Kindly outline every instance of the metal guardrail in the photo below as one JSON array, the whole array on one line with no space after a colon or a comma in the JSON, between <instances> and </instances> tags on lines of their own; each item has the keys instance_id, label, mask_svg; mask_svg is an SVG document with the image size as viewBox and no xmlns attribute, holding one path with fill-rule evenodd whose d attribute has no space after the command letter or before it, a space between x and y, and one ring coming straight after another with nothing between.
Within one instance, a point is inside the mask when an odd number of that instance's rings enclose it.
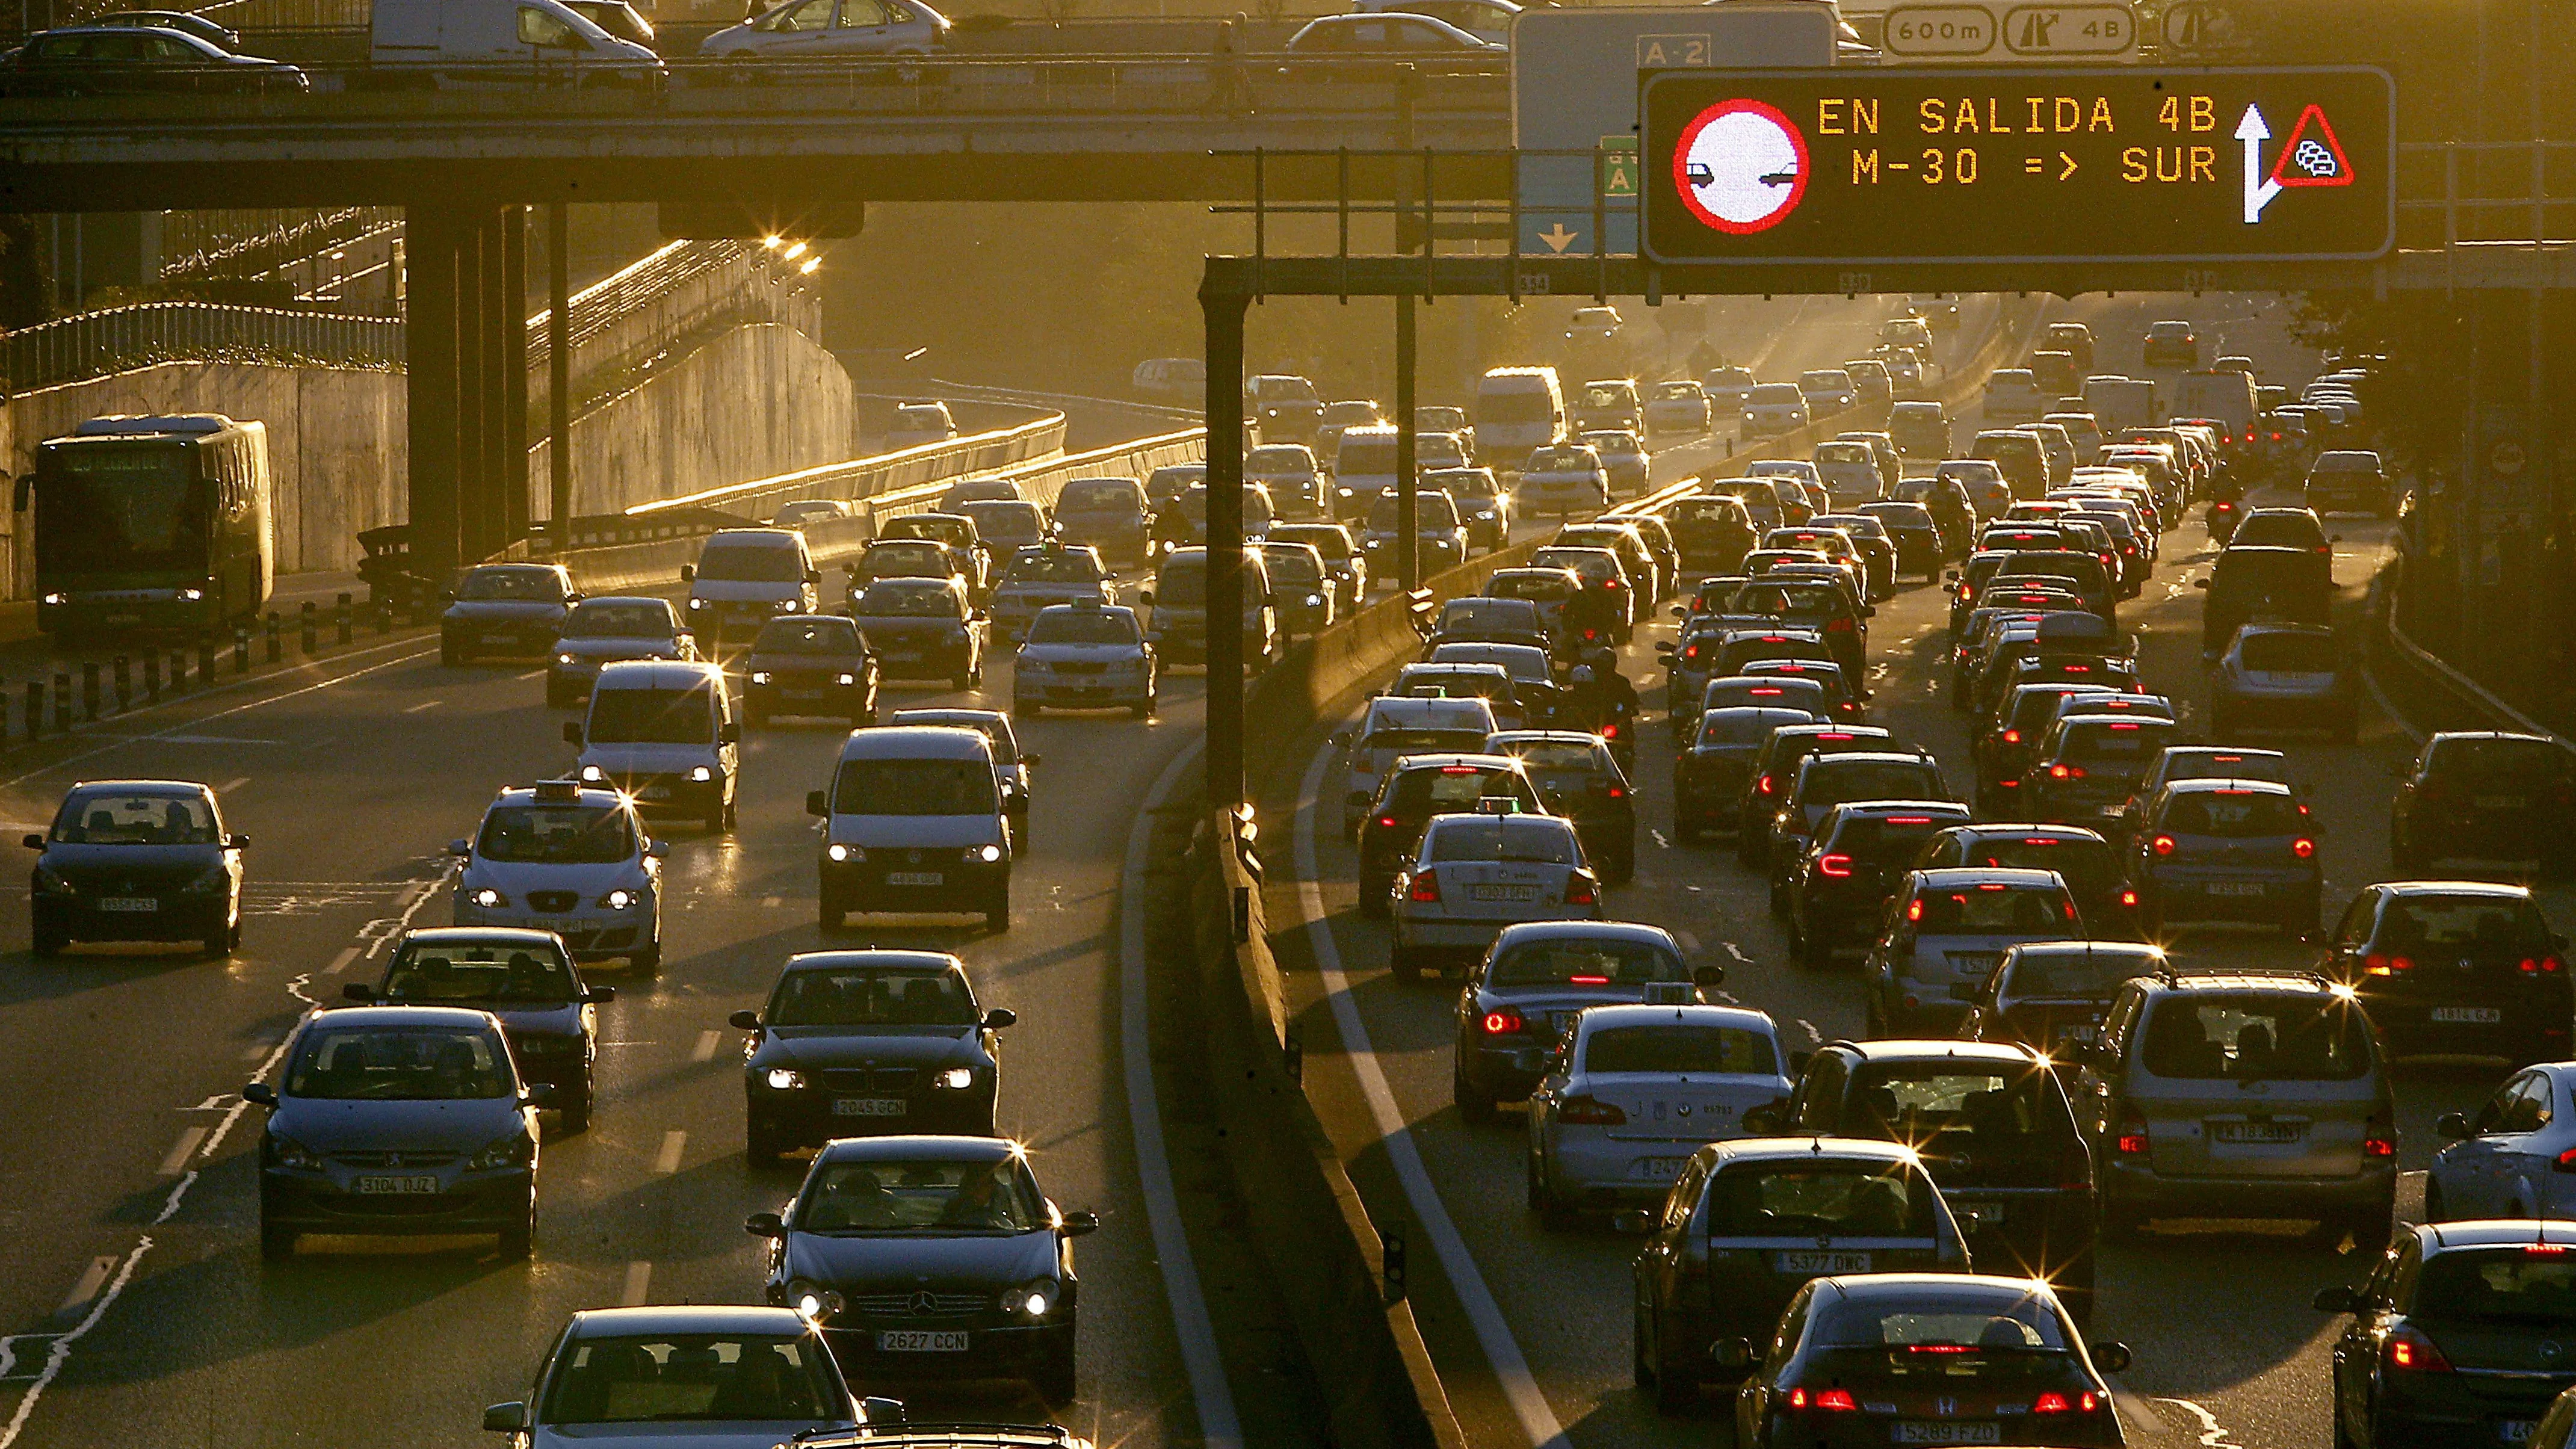
<instances>
[{"instance_id":1,"label":"metal guardrail","mask_svg":"<svg viewBox=\"0 0 2576 1449\"><path fill-rule=\"evenodd\" d=\"M2545 737L2562 748L2576 753L2576 744L2518 710L2460 670L2415 642L2398 622L2396 587L2390 586L2373 599L2383 635L2394 659L2427 685L2448 698L2456 713L2468 715L2479 727L2496 728Z\"/></svg>"},{"instance_id":2,"label":"metal guardrail","mask_svg":"<svg viewBox=\"0 0 2576 1449\"><path fill-rule=\"evenodd\" d=\"M0 338L0 376L11 389L23 390L79 380L176 360L283 362L310 362L349 367L400 368L406 355L402 322L380 317L176 301L144 303L105 309L32 326Z\"/></svg>"},{"instance_id":3,"label":"metal guardrail","mask_svg":"<svg viewBox=\"0 0 2576 1449\"><path fill-rule=\"evenodd\" d=\"M293 221L276 220L248 232L212 232L208 239L224 237L213 245L191 245L193 237L177 237L176 246L189 248L184 254L162 264L161 275L166 281L216 276L266 276L402 222L402 208L369 206L305 213Z\"/></svg>"}]
</instances>

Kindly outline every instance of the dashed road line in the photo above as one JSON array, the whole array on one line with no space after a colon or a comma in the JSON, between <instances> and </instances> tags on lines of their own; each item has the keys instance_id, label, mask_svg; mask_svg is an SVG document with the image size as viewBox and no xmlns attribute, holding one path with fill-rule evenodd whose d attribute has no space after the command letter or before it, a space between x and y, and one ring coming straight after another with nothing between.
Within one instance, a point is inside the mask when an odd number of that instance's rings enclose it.
<instances>
[{"instance_id":1,"label":"dashed road line","mask_svg":"<svg viewBox=\"0 0 2576 1449\"><path fill-rule=\"evenodd\" d=\"M441 707L446 701L439 699L431 699L411 706L405 707L403 712L407 714L416 714Z\"/></svg>"},{"instance_id":2,"label":"dashed road line","mask_svg":"<svg viewBox=\"0 0 2576 1449\"><path fill-rule=\"evenodd\" d=\"M185 1171L189 1160L209 1135L209 1129L200 1125L184 1129L176 1143L161 1161L156 1174L161 1177L177 1177Z\"/></svg>"},{"instance_id":3,"label":"dashed road line","mask_svg":"<svg viewBox=\"0 0 2576 1449\"><path fill-rule=\"evenodd\" d=\"M2193 1430L2196 1435L2196 1443L2203 1449L2245 1449L2234 1440L2230 1431L2204 1406L2188 1399L2161 1397L2154 1402L2175 1405L2190 1414L2197 1422Z\"/></svg>"},{"instance_id":4,"label":"dashed road line","mask_svg":"<svg viewBox=\"0 0 2576 1449\"><path fill-rule=\"evenodd\" d=\"M644 1306L648 1303L653 1264L648 1260L638 1260L627 1263L620 1300L621 1306L632 1307Z\"/></svg>"},{"instance_id":5,"label":"dashed road line","mask_svg":"<svg viewBox=\"0 0 2576 1449\"><path fill-rule=\"evenodd\" d=\"M362 947L352 946L343 949L324 970L324 975L336 975L345 970L361 956Z\"/></svg>"},{"instance_id":6,"label":"dashed road line","mask_svg":"<svg viewBox=\"0 0 2576 1449\"><path fill-rule=\"evenodd\" d=\"M94 1258L76 1282L57 1312L68 1313L92 1301L98 1294L119 1265L119 1255L110 1254Z\"/></svg>"},{"instance_id":7,"label":"dashed road line","mask_svg":"<svg viewBox=\"0 0 2576 1449\"><path fill-rule=\"evenodd\" d=\"M713 1029L703 1030L698 1036L691 1057L691 1061L702 1063L712 1061L721 1043L721 1033Z\"/></svg>"},{"instance_id":8,"label":"dashed road line","mask_svg":"<svg viewBox=\"0 0 2576 1449\"><path fill-rule=\"evenodd\" d=\"M654 1170L657 1174L666 1175L674 1174L679 1170L688 1135L683 1129L673 1129L665 1132L655 1161Z\"/></svg>"}]
</instances>

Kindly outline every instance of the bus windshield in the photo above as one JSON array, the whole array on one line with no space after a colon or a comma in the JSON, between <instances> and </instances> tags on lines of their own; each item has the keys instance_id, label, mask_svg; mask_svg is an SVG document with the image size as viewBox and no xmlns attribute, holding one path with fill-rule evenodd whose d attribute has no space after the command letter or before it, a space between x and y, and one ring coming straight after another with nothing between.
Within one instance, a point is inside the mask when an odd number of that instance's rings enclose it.
<instances>
[{"instance_id":1,"label":"bus windshield","mask_svg":"<svg viewBox=\"0 0 2576 1449\"><path fill-rule=\"evenodd\" d=\"M95 443L47 451L36 497L39 567L67 572L104 572L125 569L183 569L202 572L207 562L207 537L202 485L195 478L191 451L174 440Z\"/></svg>"}]
</instances>

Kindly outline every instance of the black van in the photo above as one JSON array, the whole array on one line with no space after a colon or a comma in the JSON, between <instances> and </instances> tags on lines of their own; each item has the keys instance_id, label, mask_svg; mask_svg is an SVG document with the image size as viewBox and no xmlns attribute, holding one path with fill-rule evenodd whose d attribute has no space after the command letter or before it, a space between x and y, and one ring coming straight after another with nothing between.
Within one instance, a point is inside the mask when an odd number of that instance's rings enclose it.
<instances>
[{"instance_id":1,"label":"black van","mask_svg":"<svg viewBox=\"0 0 2576 1449\"><path fill-rule=\"evenodd\" d=\"M2207 590L2203 624L2203 653L2213 655L2225 648L2239 627L2256 618L2329 626L2333 590L2330 555L2286 546L2240 545L2222 549L2208 578L2193 581L2195 587Z\"/></svg>"}]
</instances>

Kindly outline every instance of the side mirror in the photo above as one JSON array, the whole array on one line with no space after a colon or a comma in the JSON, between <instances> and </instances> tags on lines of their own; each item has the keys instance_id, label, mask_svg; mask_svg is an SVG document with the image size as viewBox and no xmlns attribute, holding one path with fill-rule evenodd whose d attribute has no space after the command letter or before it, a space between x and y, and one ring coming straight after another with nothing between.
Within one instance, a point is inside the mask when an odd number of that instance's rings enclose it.
<instances>
[{"instance_id":1,"label":"side mirror","mask_svg":"<svg viewBox=\"0 0 2576 1449\"><path fill-rule=\"evenodd\" d=\"M1659 641L1654 642L1654 651L1660 654L1671 654L1676 652L1678 646L1672 641Z\"/></svg>"},{"instance_id":2,"label":"side mirror","mask_svg":"<svg viewBox=\"0 0 2576 1449\"><path fill-rule=\"evenodd\" d=\"M2090 1354L2097 1368L2106 1373L2115 1374L2127 1371L2134 1361L2132 1352L2124 1342L2113 1340L2091 1346Z\"/></svg>"},{"instance_id":3,"label":"side mirror","mask_svg":"<svg viewBox=\"0 0 2576 1449\"><path fill-rule=\"evenodd\" d=\"M1096 1211L1082 1210L1063 1214L1060 1231L1066 1236L1073 1237L1085 1235L1097 1231L1102 1223Z\"/></svg>"},{"instance_id":4,"label":"side mirror","mask_svg":"<svg viewBox=\"0 0 2576 1449\"><path fill-rule=\"evenodd\" d=\"M254 1104L272 1108L278 1106L278 1097L274 1087L264 1082L251 1082L242 1089L241 1096L244 1101Z\"/></svg>"},{"instance_id":5,"label":"side mirror","mask_svg":"<svg viewBox=\"0 0 2576 1449\"><path fill-rule=\"evenodd\" d=\"M2199 577L2192 580L2192 587L2199 590L2207 590L2210 586L2210 580L2206 577Z\"/></svg>"},{"instance_id":6,"label":"side mirror","mask_svg":"<svg viewBox=\"0 0 2576 1449\"><path fill-rule=\"evenodd\" d=\"M1705 964L1695 968L1692 973L1693 985L1706 990L1713 990L1723 985L1726 975L1726 967L1718 964Z\"/></svg>"},{"instance_id":7,"label":"side mirror","mask_svg":"<svg viewBox=\"0 0 2576 1449\"><path fill-rule=\"evenodd\" d=\"M582 591L574 590L564 595L563 602L567 605L576 604L584 600L586 596Z\"/></svg>"},{"instance_id":8,"label":"side mirror","mask_svg":"<svg viewBox=\"0 0 2576 1449\"><path fill-rule=\"evenodd\" d=\"M1749 1370L1753 1362L1752 1345L1744 1337L1729 1337L1715 1341L1708 1350L1711 1361L1721 1369L1738 1372Z\"/></svg>"},{"instance_id":9,"label":"side mirror","mask_svg":"<svg viewBox=\"0 0 2576 1449\"><path fill-rule=\"evenodd\" d=\"M999 1030L1013 1026L1017 1020L1016 1012L1008 1008L993 1008L986 1013L981 1024L987 1029Z\"/></svg>"},{"instance_id":10,"label":"side mirror","mask_svg":"<svg viewBox=\"0 0 2576 1449\"><path fill-rule=\"evenodd\" d=\"M364 983L352 982L344 984L342 995L345 1000L362 1004L373 1004L376 999L376 988Z\"/></svg>"},{"instance_id":11,"label":"side mirror","mask_svg":"<svg viewBox=\"0 0 2576 1449\"><path fill-rule=\"evenodd\" d=\"M667 842L659 839L654 839L647 842L644 849L645 856L652 859L666 859L670 850Z\"/></svg>"},{"instance_id":12,"label":"side mirror","mask_svg":"<svg viewBox=\"0 0 2576 1449\"><path fill-rule=\"evenodd\" d=\"M1674 618L1687 620L1690 616L1690 609L1684 605L1676 605L1671 607L1670 612Z\"/></svg>"},{"instance_id":13,"label":"side mirror","mask_svg":"<svg viewBox=\"0 0 2576 1449\"><path fill-rule=\"evenodd\" d=\"M30 832L23 836L22 843L27 848L40 851L45 848L46 840L42 833Z\"/></svg>"},{"instance_id":14,"label":"side mirror","mask_svg":"<svg viewBox=\"0 0 2576 1449\"><path fill-rule=\"evenodd\" d=\"M1138 596L1141 604L1149 608L1153 607L1155 603L1155 593L1152 589L1141 590Z\"/></svg>"},{"instance_id":15,"label":"side mirror","mask_svg":"<svg viewBox=\"0 0 2576 1449\"><path fill-rule=\"evenodd\" d=\"M821 790L812 790L807 793L805 807L806 811L810 816L825 817L829 815L829 806L826 792Z\"/></svg>"},{"instance_id":16,"label":"side mirror","mask_svg":"<svg viewBox=\"0 0 2576 1449\"><path fill-rule=\"evenodd\" d=\"M225 849L243 849L248 847L250 843L250 837L245 833L232 833L225 838Z\"/></svg>"},{"instance_id":17,"label":"side mirror","mask_svg":"<svg viewBox=\"0 0 2576 1449\"><path fill-rule=\"evenodd\" d=\"M1959 571L1955 569L1948 569L1942 574L1943 582L1953 584L1958 583L1960 576Z\"/></svg>"},{"instance_id":18,"label":"side mirror","mask_svg":"<svg viewBox=\"0 0 2576 1449\"><path fill-rule=\"evenodd\" d=\"M679 578L684 583L693 583L696 576L696 570L694 564L683 564L679 571Z\"/></svg>"},{"instance_id":19,"label":"side mirror","mask_svg":"<svg viewBox=\"0 0 2576 1449\"><path fill-rule=\"evenodd\" d=\"M1777 1103L1772 1105L1747 1109L1740 1119L1746 1133L1756 1136L1776 1135L1780 1125Z\"/></svg>"},{"instance_id":20,"label":"side mirror","mask_svg":"<svg viewBox=\"0 0 2576 1449\"><path fill-rule=\"evenodd\" d=\"M719 726L717 738L720 744L735 744L739 742L741 735L739 722L727 721Z\"/></svg>"},{"instance_id":21,"label":"side mirror","mask_svg":"<svg viewBox=\"0 0 2576 1449\"><path fill-rule=\"evenodd\" d=\"M903 1423L907 1421L908 1413L905 1401L889 1397L867 1396L860 1399L860 1422L870 1425Z\"/></svg>"},{"instance_id":22,"label":"side mirror","mask_svg":"<svg viewBox=\"0 0 2576 1449\"><path fill-rule=\"evenodd\" d=\"M756 1236L773 1239L784 1237L785 1227L781 1215L773 1211L764 1211L747 1215L743 1226L747 1233Z\"/></svg>"},{"instance_id":23,"label":"side mirror","mask_svg":"<svg viewBox=\"0 0 2576 1449\"><path fill-rule=\"evenodd\" d=\"M1789 1076L1802 1077L1813 1056L1813 1051L1800 1049L1791 1051L1788 1055Z\"/></svg>"},{"instance_id":24,"label":"side mirror","mask_svg":"<svg viewBox=\"0 0 2576 1449\"><path fill-rule=\"evenodd\" d=\"M822 582L823 576L821 570L816 568L809 568L804 572L803 581L809 585L818 585Z\"/></svg>"},{"instance_id":25,"label":"side mirror","mask_svg":"<svg viewBox=\"0 0 2576 1449\"><path fill-rule=\"evenodd\" d=\"M1613 1219L1615 1229L1623 1233L1640 1234L1650 1233L1654 1229L1655 1215L1650 1209L1637 1208L1620 1211Z\"/></svg>"},{"instance_id":26,"label":"side mirror","mask_svg":"<svg viewBox=\"0 0 2576 1449\"><path fill-rule=\"evenodd\" d=\"M2312 1299L2312 1306L2316 1311L2341 1314L2357 1312L2362 1305L2360 1296L2353 1288L2343 1285L2330 1285L2317 1290Z\"/></svg>"},{"instance_id":27,"label":"side mirror","mask_svg":"<svg viewBox=\"0 0 2576 1449\"><path fill-rule=\"evenodd\" d=\"M528 1406L523 1402L514 1401L487 1406L482 1413L482 1427L484 1431L498 1433L517 1433L526 1431L530 1428Z\"/></svg>"},{"instance_id":28,"label":"side mirror","mask_svg":"<svg viewBox=\"0 0 2576 1449\"><path fill-rule=\"evenodd\" d=\"M2471 1124L2465 1114L2457 1112L2441 1114L2434 1126L2437 1134L2447 1140L2465 1139L2474 1135Z\"/></svg>"},{"instance_id":29,"label":"side mirror","mask_svg":"<svg viewBox=\"0 0 2576 1449\"><path fill-rule=\"evenodd\" d=\"M762 1019L759 1011L748 1009L740 1009L731 1013L728 1018L729 1024L736 1028L744 1031L755 1032L762 1030Z\"/></svg>"},{"instance_id":30,"label":"side mirror","mask_svg":"<svg viewBox=\"0 0 2576 1449\"><path fill-rule=\"evenodd\" d=\"M2328 543L2339 543L2343 541L2343 536L2338 534L2329 535Z\"/></svg>"},{"instance_id":31,"label":"side mirror","mask_svg":"<svg viewBox=\"0 0 2576 1449\"><path fill-rule=\"evenodd\" d=\"M586 987L581 998L584 1002L592 1004L603 1004L616 999L616 987L601 985Z\"/></svg>"},{"instance_id":32,"label":"side mirror","mask_svg":"<svg viewBox=\"0 0 2576 1449\"><path fill-rule=\"evenodd\" d=\"M1347 748L1353 743L1353 732L1348 730L1337 730L1328 735L1328 742L1338 747ZM32 847L38 847L42 845L41 837L30 835L27 843Z\"/></svg>"},{"instance_id":33,"label":"side mirror","mask_svg":"<svg viewBox=\"0 0 2576 1449\"><path fill-rule=\"evenodd\" d=\"M585 741L581 723L568 721L562 727L562 737L567 744L580 748Z\"/></svg>"}]
</instances>

